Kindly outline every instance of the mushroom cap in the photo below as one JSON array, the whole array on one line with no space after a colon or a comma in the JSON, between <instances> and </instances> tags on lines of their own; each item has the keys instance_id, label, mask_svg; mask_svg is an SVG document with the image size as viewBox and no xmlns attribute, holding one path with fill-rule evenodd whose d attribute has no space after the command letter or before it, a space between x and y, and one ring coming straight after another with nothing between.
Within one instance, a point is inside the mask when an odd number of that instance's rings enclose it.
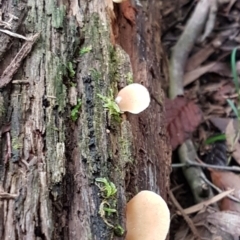
<instances>
[{"instance_id":1,"label":"mushroom cap","mask_svg":"<svg viewBox=\"0 0 240 240\"><path fill-rule=\"evenodd\" d=\"M127 0L113 0L113 2L118 3L120 3Z\"/></svg>"},{"instance_id":2,"label":"mushroom cap","mask_svg":"<svg viewBox=\"0 0 240 240\"><path fill-rule=\"evenodd\" d=\"M165 201L157 194L151 191L141 191L135 196L127 203L126 218L126 225L127 231L126 240L165 240L169 229L170 221L170 213L167 205Z\"/></svg>"},{"instance_id":3,"label":"mushroom cap","mask_svg":"<svg viewBox=\"0 0 240 240\"><path fill-rule=\"evenodd\" d=\"M119 91L119 92L115 100L119 107L122 112L128 112L136 114L140 113L148 107L150 103L150 95L147 89L147 88L142 85L137 83L133 83L128 85Z\"/></svg>"}]
</instances>

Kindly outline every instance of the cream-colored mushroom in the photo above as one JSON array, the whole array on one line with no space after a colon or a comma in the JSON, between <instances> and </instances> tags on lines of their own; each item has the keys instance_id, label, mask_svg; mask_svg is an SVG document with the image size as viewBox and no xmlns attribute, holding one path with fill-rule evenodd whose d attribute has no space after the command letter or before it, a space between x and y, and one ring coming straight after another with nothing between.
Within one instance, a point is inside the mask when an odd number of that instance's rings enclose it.
<instances>
[{"instance_id":1,"label":"cream-colored mushroom","mask_svg":"<svg viewBox=\"0 0 240 240\"><path fill-rule=\"evenodd\" d=\"M127 0L113 0L113 2L118 3L120 3Z\"/></svg>"},{"instance_id":2,"label":"cream-colored mushroom","mask_svg":"<svg viewBox=\"0 0 240 240\"><path fill-rule=\"evenodd\" d=\"M140 113L148 107L150 103L150 95L147 89L147 88L142 85L137 83L133 83L128 85L119 91L119 92L115 100L119 107L122 112L128 112L136 114Z\"/></svg>"},{"instance_id":3,"label":"cream-colored mushroom","mask_svg":"<svg viewBox=\"0 0 240 240\"><path fill-rule=\"evenodd\" d=\"M170 213L167 205L165 201L157 194L151 191L141 191L135 196L127 203L126 216L126 225L127 231L126 240L165 240L168 232L170 223Z\"/></svg>"}]
</instances>

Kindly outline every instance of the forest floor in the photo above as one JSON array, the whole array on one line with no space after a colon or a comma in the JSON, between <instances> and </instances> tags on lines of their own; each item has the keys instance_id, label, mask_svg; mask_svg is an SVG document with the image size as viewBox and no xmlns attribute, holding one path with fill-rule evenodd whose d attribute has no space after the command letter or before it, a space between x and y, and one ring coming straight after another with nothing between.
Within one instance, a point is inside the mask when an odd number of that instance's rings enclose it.
<instances>
[{"instance_id":1,"label":"forest floor","mask_svg":"<svg viewBox=\"0 0 240 240\"><path fill-rule=\"evenodd\" d=\"M240 233L240 178L238 174L240 170L240 96L239 85L240 63L240 1L234 0L219 1L215 0L209 1L179 0L181 1L165 1L163 8L163 28L162 39L165 50L169 56L169 68L170 75L169 98L166 102L166 112L168 128L173 149L173 160L169 203L172 215L171 234L170 239L178 240L183 239L239 239Z\"/></svg>"}]
</instances>

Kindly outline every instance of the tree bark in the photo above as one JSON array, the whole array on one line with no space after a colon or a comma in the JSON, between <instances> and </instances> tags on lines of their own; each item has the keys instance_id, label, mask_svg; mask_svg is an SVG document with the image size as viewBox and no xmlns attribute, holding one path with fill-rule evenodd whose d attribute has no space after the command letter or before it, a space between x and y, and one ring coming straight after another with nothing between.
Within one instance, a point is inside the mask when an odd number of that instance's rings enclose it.
<instances>
[{"instance_id":1,"label":"tree bark","mask_svg":"<svg viewBox=\"0 0 240 240\"><path fill-rule=\"evenodd\" d=\"M166 68L161 42L161 6L159 1L132 1L132 6L128 0L121 4L115 4L110 0L74 1L41 0L15 1L2 1L3 20L11 24L11 32L30 37L37 33L41 35L22 61L19 57L14 61L19 61L20 68L13 61L26 41L0 32L0 64L1 85L4 70L9 66L16 70L14 75L9 73L10 82L1 88L0 97L0 121L2 128L0 140L1 147L0 174L0 239L18 240L84 239L124 239L124 235L118 236L116 225L125 228L125 203L140 190L147 189L160 193L165 200L169 184L170 161L171 153L164 123L164 95L161 87L165 82L163 74ZM150 107L139 115L123 114L119 122L110 116L98 94L108 97L111 89L114 94L130 80L132 75L134 82L142 83L149 89L152 98ZM107 199L102 183L96 184L96 178L105 178L116 185L117 192ZM108 216L106 211L99 213L103 205L117 211ZM81 103L78 113L74 113L79 99ZM18 18L10 22L11 14Z\"/></svg>"}]
</instances>

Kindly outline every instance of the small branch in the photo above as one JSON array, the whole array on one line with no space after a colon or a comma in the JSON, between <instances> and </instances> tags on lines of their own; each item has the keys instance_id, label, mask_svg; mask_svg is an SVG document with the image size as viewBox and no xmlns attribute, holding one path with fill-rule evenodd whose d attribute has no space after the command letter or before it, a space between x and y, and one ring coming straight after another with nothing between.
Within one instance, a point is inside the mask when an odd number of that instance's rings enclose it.
<instances>
[{"instance_id":1,"label":"small branch","mask_svg":"<svg viewBox=\"0 0 240 240\"><path fill-rule=\"evenodd\" d=\"M170 165L173 167L171 168L193 167L197 167L208 168L222 170L231 171L240 172L240 167L232 166L233 167L225 166L220 166L207 164L201 163L191 162L189 161L185 163L179 163Z\"/></svg>"},{"instance_id":2,"label":"small branch","mask_svg":"<svg viewBox=\"0 0 240 240\"><path fill-rule=\"evenodd\" d=\"M207 198L215 196L207 184L202 180L201 176L205 174L204 173L203 170L199 167L191 167L187 168L183 168L183 173L190 187L194 197L196 203L202 202L203 201ZM192 162L197 158L197 154L193 144L191 140L186 140L185 143L180 146L178 150L179 159L183 164L187 164L188 162Z\"/></svg>"},{"instance_id":3,"label":"small branch","mask_svg":"<svg viewBox=\"0 0 240 240\"><path fill-rule=\"evenodd\" d=\"M192 206L188 208L184 209L183 208L184 213L188 215L193 213L198 212L204 209L210 205L219 201L225 197L229 196L229 195L235 190L231 189L230 190L222 192L219 194L213 197L212 198L195 205ZM177 211L178 216L183 214L179 211Z\"/></svg>"},{"instance_id":4,"label":"small branch","mask_svg":"<svg viewBox=\"0 0 240 240\"><path fill-rule=\"evenodd\" d=\"M0 78L0 88L2 88L6 86L7 84L11 82L13 76L17 71L18 70L23 59L28 55L32 48L34 44L38 39L40 35L40 33L36 33L31 39L31 41L27 41L22 47L17 54L10 64L4 71L1 77Z\"/></svg>"},{"instance_id":5,"label":"small branch","mask_svg":"<svg viewBox=\"0 0 240 240\"><path fill-rule=\"evenodd\" d=\"M192 15L186 25L184 31L180 37L177 43L174 47L171 55L169 71L170 73L170 81L169 96L172 100L178 95L183 95L183 79L186 62L189 54L192 49L194 44L199 36L205 24L205 20L207 19L210 6L210 1L206 0L200 0L197 5Z\"/></svg>"},{"instance_id":6,"label":"small branch","mask_svg":"<svg viewBox=\"0 0 240 240\"><path fill-rule=\"evenodd\" d=\"M202 179L210 186L217 191L217 192L222 193L223 191L208 180L205 176L201 176ZM240 203L240 199L237 198L231 195L228 195L227 197L232 200L236 202Z\"/></svg>"},{"instance_id":7,"label":"small branch","mask_svg":"<svg viewBox=\"0 0 240 240\"><path fill-rule=\"evenodd\" d=\"M180 205L174 196L172 192L173 191L169 191L169 195L171 200L175 206L179 211L188 225L196 239L199 240L201 240L201 238L192 220L185 214L184 210Z\"/></svg>"},{"instance_id":8,"label":"small branch","mask_svg":"<svg viewBox=\"0 0 240 240\"><path fill-rule=\"evenodd\" d=\"M29 38L30 37L25 37L22 35L12 32L8 30L0 29L0 32L2 32L11 36L14 37L26 40L27 41L31 41L31 37Z\"/></svg>"},{"instance_id":9,"label":"small branch","mask_svg":"<svg viewBox=\"0 0 240 240\"><path fill-rule=\"evenodd\" d=\"M0 199L17 199L15 198L19 195L15 194L12 194L4 192L1 192L0 195Z\"/></svg>"},{"instance_id":10,"label":"small branch","mask_svg":"<svg viewBox=\"0 0 240 240\"><path fill-rule=\"evenodd\" d=\"M203 42L211 33L213 30L215 25L216 17L218 9L218 0L211 0L211 4L209 12L206 23L204 32L202 36L201 35L200 40L199 42Z\"/></svg>"},{"instance_id":11,"label":"small branch","mask_svg":"<svg viewBox=\"0 0 240 240\"><path fill-rule=\"evenodd\" d=\"M0 26L3 26L5 28L12 29L12 21L14 20L18 20L18 17L15 16L9 13L8 16L9 14L10 18L7 22L2 20L2 12L0 9ZM0 3L1 5L1 0Z\"/></svg>"},{"instance_id":12,"label":"small branch","mask_svg":"<svg viewBox=\"0 0 240 240\"><path fill-rule=\"evenodd\" d=\"M15 84L28 84L31 82L28 80L13 80L12 83Z\"/></svg>"},{"instance_id":13,"label":"small branch","mask_svg":"<svg viewBox=\"0 0 240 240\"><path fill-rule=\"evenodd\" d=\"M7 148L7 152L5 156L5 162L6 164L11 157L12 152L11 151L11 141L10 132L6 132L6 136Z\"/></svg>"}]
</instances>

